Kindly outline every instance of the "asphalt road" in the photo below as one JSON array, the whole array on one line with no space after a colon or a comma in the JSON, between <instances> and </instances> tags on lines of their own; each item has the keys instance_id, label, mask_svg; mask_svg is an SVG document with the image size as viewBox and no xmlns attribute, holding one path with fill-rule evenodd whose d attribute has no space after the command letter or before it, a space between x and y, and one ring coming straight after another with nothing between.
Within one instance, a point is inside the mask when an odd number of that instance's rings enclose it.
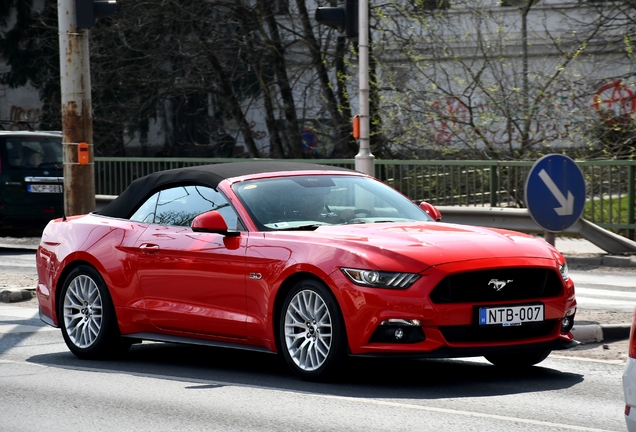
<instances>
[{"instance_id":1,"label":"asphalt road","mask_svg":"<svg viewBox=\"0 0 636 432\"><path fill-rule=\"evenodd\" d=\"M0 305L0 320L4 326L21 326L0 335L0 402L3 409L0 431L63 430L84 427L94 430L420 430L438 428L448 430L622 430L622 397L620 383L622 364L555 357L528 371L503 372L479 358L460 360L386 361L357 360L351 364L339 382L327 384L305 383L291 376L278 356L230 350L151 343L136 346L122 359L108 362L79 360L69 353L58 330L41 327L33 308Z\"/></svg>"},{"instance_id":2,"label":"asphalt road","mask_svg":"<svg viewBox=\"0 0 636 432\"><path fill-rule=\"evenodd\" d=\"M18 304L0 303L0 431L67 431L77 429L120 431L219 430L394 431L432 430L455 431L478 430L501 431L609 431L624 430L621 378L624 362L554 354L538 366L524 371L503 371L492 366L483 359L400 361L352 360L339 381L319 384L303 382L291 375L283 361L275 355L212 348L153 343L136 344L122 359L110 361L81 361L68 351L58 330L43 325L32 302ZM601 307L618 309L634 307L629 284L634 280L634 270L573 270L577 285L589 291L579 297L593 306L603 299L614 301ZM4 252L0 254L0 283L6 284L8 272L18 281L34 281L33 252Z\"/></svg>"},{"instance_id":3,"label":"asphalt road","mask_svg":"<svg viewBox=\"0 0 636 432\"><path fill-rule=\"evenodd\" d=\"M0 335L0 431L66 431L78 429L117 431L223 430L384 431L440 430L447 431L485 430L494 431L624 431L622 393L620 381L623 365L611 362L554 357L529 370L506 372L492 366L483 359L406 361L354 360L338 382L320 384L304 382L291 375L281 359L274 355L212 348L146 343L136 346L122 359L110 361L83 361L75 358L67 349L58 330L35 330L28 325L37 326L37 318L31 308L0 305L0 323L24 327Z\"/></svg>"}]
</instances>

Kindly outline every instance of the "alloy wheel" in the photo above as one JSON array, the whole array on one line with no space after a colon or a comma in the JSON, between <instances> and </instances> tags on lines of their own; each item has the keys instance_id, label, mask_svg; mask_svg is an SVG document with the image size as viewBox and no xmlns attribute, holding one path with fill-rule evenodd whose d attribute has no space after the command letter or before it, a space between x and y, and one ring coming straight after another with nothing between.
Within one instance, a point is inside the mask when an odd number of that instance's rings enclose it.
<instances>
[{"instance_id":1,"label":"alloy wheel","mask_svg":"<svg viewBox=\"0 0 636 432\"><path fill-rule=\"evenodd\" d=\"M328 357L332 343L332 318L324 299L316 292L312 290L304 290L297 293L290 301L286 311L284 328L286 348L291 358L298 368L306 372L314 371L321 367Z\"/></svg>"},{"instance_id":2,"label":"alloy wheel","mask_svg":"<svg viewBox=\"0 0 636 432\"><path fill-rule=\"evenodd\" d=\"M95 342L99 335L102 328L102 298L98 287L93 279L86 275L80 275L73 279L70 283L64 297L63 314L64 322L70 341L79 348L86 348L91 346Z\"/></svg>"}]
</instances>

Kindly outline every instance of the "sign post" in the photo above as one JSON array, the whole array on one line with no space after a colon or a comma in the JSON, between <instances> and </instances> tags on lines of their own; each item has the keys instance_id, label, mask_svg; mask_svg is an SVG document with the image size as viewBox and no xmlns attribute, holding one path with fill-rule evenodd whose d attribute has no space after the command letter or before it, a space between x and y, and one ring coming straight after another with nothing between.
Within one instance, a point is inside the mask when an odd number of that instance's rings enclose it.
<instances>
[{"instance_id":1,"label":"sign post","mask_svg":"<svg viewBox=\"0 0 636 432\"><path fill-rule=\"evenodd\" d=\"M546 231L545 240L554 245L554 233L562 231L573 225L581 216L583 212L586 198L586 190L584 177L580 169L572 159L566 156L557 154L549 154L539 159L533 166L528 175L525 186L525 202L531 216L536 223Z\"/></svg>"}]
</instances>

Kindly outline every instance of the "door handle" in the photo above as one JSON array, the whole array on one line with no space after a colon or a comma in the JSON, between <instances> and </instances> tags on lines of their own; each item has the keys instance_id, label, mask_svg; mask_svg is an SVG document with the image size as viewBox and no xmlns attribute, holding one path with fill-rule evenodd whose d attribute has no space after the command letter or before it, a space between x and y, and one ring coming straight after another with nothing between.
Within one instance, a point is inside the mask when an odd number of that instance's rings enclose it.
<instances>
[{"instance_id":1,"label":"door handle","mask_svg":"<svg viewBox=\"0 0 636 432\"><path fill-rule=\"evenodd\" d=\"M147 253L150 254L159 252L160 248L159 246L155 244L144 243L139 246L139 248L143 253Z\"/></svg>"}]
</instances>

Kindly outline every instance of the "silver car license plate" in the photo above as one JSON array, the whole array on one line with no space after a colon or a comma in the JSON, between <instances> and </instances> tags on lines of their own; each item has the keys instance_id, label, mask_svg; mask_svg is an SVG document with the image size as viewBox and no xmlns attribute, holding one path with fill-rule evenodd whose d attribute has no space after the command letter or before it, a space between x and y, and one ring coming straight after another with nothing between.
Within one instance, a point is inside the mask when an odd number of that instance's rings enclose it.
<instances>
[{"instance_id":1,"label":"silver car license plate","mask_svg":"<svg viewBox=\"0 0 636 432\"><path fill-rule=\"evenodd\" d=\"M534 305L512 306L497 307L479 308L479 325L491 325L514 326L520 325L527 322L539 322L544 320L544 304L532 304Z\"/></svg>"},{"instance_id":2,"label":"silver car license plate","mask_svg":"<svg viewBox=\"0 0 636 432\"><path fill-rule=\"evenodd\" d=\"M62 193L62 185L42 184L28 184L27 189L29 193Z\"/></svg>"}]
</instances>

